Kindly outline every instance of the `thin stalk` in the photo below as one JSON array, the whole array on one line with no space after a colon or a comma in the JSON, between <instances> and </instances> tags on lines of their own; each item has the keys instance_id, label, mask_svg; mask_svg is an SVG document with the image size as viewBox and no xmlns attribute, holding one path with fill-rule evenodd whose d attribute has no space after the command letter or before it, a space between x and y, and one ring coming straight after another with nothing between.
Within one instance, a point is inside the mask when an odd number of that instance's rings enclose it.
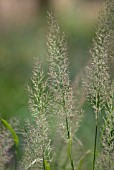
<instances>
[{"instance_id":1,"label":"thin stalk","mask_svg":"<svg viewBox=\"0 0 114 170\"><path fill-rule=\"evenodd\" d=\"M98 132L98 109L96 112L96 121L95 134L94 146L94 150L93 163L93 170L95 169L96 153L97 143L97 138L98 134L97 136Z\"/></svg>"},{"instance_id":2,"label":"thin stalk","mask_svg":"<svg viewBox=\"0 0 114 170\"><path fill-rule=\"evenodd\" d=\"M66 115L66 125L67 133L68 141L70 142L69 147L69 155L71 167L71 170L74 170L74 165L72 155L72 140L69 127L69 123L68 119L67 114ZM63 94L63 109L65 113L67 112L66 111L65 104L64 93Z\"/></svg>"},{"instance_id":3,"label":"thin stalk","mask_svg":"<svg viewBox=\"0 0 114 170\"><path fill-rule=\"evenodd\" d=\"M45 165L44 153L43 155L43 169L46 170Z\"/></svg>"},{"instance_id":4,"label":"thin stalk","mask_svg":"<svg viewBox=\"0 0 114 170\"><path fill-rule=\"evenodd\" d=\"M68 141L70 139L70 135L69 126L67 115L66 117L66 121L67 133Z\"/></svg>"},{"instance_id":5,"label":"thin stalk","mask_svg":"<svg viewBox=\"0 0 114 170\"><path fill-rule=\"evenodd\" d=\"M72 141L70 133L68 119L66 115L66 119L67 133L68 139L70 143L70 149L69 147L70 153L69 158L70 156L70 162L72 170L74 170L74 165L72 155Z\"/></svg>"},{"instance_id":6,"label":"thin stalk","mask_svg":"<svg viewBox=\"0 0 114 170\"><path fill-rule=\"evenodd\" d=\"M46 170L45 165L44 158L43 161L43 169Z\"/></svg>"},{"instance_id":7,"label":"thin stalk","mask_svg":"<svg viewBox=\"0 0 114 170\"><path fill-rule=\"evenodd\" d=\"M74 170L74 165L72 155L72 142L71 140L71 143L70 147L71 145L70 150L70 159L72 170Z\"/></svg>"},{"instance_id":8,"label":"thin stalk","mask_svg":"<svg viewBox=\"0 0 114 170\"><path fill-rule=\"evenodd\" d=\"M15 170L17 170L17 149L14 143L14 162L15 160L14 165Z\"/></svg>"},{"instance_id":9,"label":"thin stalk","mask_svg":"<svg viewBox=\"0 0 114 170\"><path fill-rule=\"evenodd\" d=\"M50 163L48 163L48 162L45 158L43 153L43 170L51 170Z\"/></svg>"}]
</instances>

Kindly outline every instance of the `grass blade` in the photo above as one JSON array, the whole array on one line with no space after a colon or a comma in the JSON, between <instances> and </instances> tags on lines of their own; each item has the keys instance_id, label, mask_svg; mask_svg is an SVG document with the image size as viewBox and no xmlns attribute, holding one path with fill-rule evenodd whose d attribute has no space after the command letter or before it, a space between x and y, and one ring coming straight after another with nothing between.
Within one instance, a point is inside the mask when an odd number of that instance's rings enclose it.
<instances>
[{"instance_id":1,"label":"grass blade","mask_svg":"<svg viewBox=\"0 0 114 170\"><path fill-rule=\"evenodd\" d=\"M16 133L9 123L5 120L1 118L0 119L0 120L2 123L11 133L12 134L15 145L16 149L18 147L19 143L19 139Z\"/></svg>"}]
</instances>

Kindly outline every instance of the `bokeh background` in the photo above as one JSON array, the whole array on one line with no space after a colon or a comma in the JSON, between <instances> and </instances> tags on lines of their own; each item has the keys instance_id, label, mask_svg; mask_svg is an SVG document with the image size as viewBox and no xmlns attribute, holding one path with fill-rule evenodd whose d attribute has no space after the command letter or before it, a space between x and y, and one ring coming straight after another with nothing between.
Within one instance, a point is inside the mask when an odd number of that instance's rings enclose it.
<instances>
[{"instance_id":1,"label":"bokeh background","mask_svg":"<svg viewBox=\"0 0 114 170\"><path fill-rule=\"evenodd\" d=\"M28 84L32 71L34 61L34 57L40 57L45 69L47 64L46 61L46 45L47 23L47 11L49 10L53 11L56 15L63 31L65 32L67 38L70 66L70 78L74 86L77 85L77 82L80 77L79 75L83 70L88 61L89 57L89 48L91 47L92 39L94 35L96 25L99 12L101 9L103 4L103 0L0 0L0 114L4 118L8 120L13 116L20 117L22 123L25 117L29 116L28 103L28 96L26 90L26 84ZM94 115L92 111L88 105L82 102L85 111L83 119L77 135L82 142L84 151L86 151L93 148L94 134ZM90 154L86 159L86 167L88 170L91 169L92 155Z\"/></svg>"}]
</instances>

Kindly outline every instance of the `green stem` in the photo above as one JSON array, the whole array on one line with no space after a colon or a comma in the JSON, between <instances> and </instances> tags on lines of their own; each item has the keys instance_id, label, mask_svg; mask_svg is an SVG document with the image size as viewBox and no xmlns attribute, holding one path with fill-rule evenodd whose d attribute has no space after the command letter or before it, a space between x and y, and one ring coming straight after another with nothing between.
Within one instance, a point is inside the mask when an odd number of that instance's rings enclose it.
<instances>
[{"instance_id":1,"label":"green stem","mask_svg":"<svg viewBox=\"0 0 114 170\"><path fill-rule=\"evenodd\" d=\"M70 159L72 170L74 170L74 165L72 155L72 151L71 153L72 148L72 144L71 143L70 154Z\"/></svg>"},{"instance_id":2,"label":"green stem","mask_svg":"<svg viewBox=\"0 0 114 170\"><path fill-rule=\"evenodd\" d=\"M43 157L43 169L46 170L45 165L44 154Z\"/></svg>"},{"instance_id":3,"label":"green stem","mask_svg":"<svg viewBox=\"0 0 114 170\"><path fill-rule=\"evenodd\" d=\"M14 160L15 158L14 162L15 160L15 164L14 167L15 165L15 170L17 170L17 149L14 143Z\"/></svg>"},{"instance_id":4,"label":"green stem","mask_svg":"<svg viewBox=\"0 0 114 170\"><path fill-rule=\"evenodd\" d=\"M70 153L69 158L70 156L70 162L72 170L74 170L74 165L72 155L72 141L70 133L68 119L66 115L66 121L67 133L68 139L70 143L70 147L69 150L70 148Z\"/></svg>"},{"instance_id":5,"label":"green stem","mask_svg":"<svg viewBox=\"0 0 114 170\"><path fill-rule=\"evenodd\" d=\"M69 126L67 115L66 117L66 123L67 131L68 141L70 139L70 135Z\"/></svg>"},{"instance_id":6,"label":"green stem","mask_svg":"<svg viewBox=\"0 0 114 170\"><path fill-rule=\"evenodd\" d=\"M96 121L95 134L94 146L94 150L93 163L93 170L95 169L95 167L96 155L97 141L98 127L98 111L96 111Z\"/></svg>"}]
</instances>

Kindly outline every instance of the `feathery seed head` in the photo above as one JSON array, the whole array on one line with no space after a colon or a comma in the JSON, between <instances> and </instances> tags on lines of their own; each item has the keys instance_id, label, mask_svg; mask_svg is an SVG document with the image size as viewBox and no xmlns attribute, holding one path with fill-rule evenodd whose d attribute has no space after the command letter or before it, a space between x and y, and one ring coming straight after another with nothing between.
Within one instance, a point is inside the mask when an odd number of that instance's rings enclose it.
<instances>
[{"instance_id":1,"label":"feathery seed head","mask_svg":"<svg viewBox=\"0 0 114 170\"><path fill-rule=\"evenodd\" d=\"M99 20L98 26L96 30L96 35L93 41L93 46L90 52L91 58L89 66L86 69L86 78L84 78L84 83L86 90L86 94L88 99L91 103L93 108L96 109L96 108L100 111L104 105L107 101L110 91L111 82L110 81L109 69L108 64L109 66L109 60L111 56L110 50L111 52L112 50L113 52L111 42L112 44L112 35L114 38L114 32L112 28L112 27L114 23L112 19L110 19L110 16L112 16L112 9L114 13L114 9L112 7L108 8L108 3L102 12L100 17ZM110 24L109 22L110 20Z\"/></svg>"},{"instance_id":2,"label":"feathery seed head","mask_svg":"<svg viewBox=\"0 0 114 170\"><path fill-rule=\"evenodd\" d=\"M25 169L31 168L42 169L43 169L43 165L45 160L50 162L51 160L50 156L51 148L50 144L51 140L49 138L49 126L47 120L48 105L49 101L49 96L47 90L47 83L45 79L44 73L38 60L36 58L35 63L34 69L33 71L33 75L31 79L31 86L28 87L29 99L29 106L32 116L33 116L34 124L31 124L29 120L26 121L26 129L28 130L22 130L22 135L23 133L25 143L24 150L25 151L24 154L23 158L21 162L21 167Z\"/></svg>"},{"instance_id":3,"label":"feathery seed head","mask_svg":"<svg viewBox=\"0 0 114 170\"><path fill-rule=\"evenodd\" d=\"M67 43L65 42L65 38L64 33L61 33L61 31L54 16L51 14L49 14L49 28L48 41L47 45L48 51L49 69L49 78L48 80L50 92L53 97L53 111L56 116L57 114L58 124L58 128L62 136L63 137L68 139L68 135L70 134L71 135L71 131L73 130L72 126L72 122L75 120L73 118L76 113L77 117L76 122L78 125L80 118L80 116L78 116L76 111L75 110L75 99L74 99L72 87L70 85L69 75L69 71L68 66L69 66L67 54ZM72 132L73 135L75 133L73 132ZM77 129L76 125L75 128Z\"/></svg>"}]
</instances>

